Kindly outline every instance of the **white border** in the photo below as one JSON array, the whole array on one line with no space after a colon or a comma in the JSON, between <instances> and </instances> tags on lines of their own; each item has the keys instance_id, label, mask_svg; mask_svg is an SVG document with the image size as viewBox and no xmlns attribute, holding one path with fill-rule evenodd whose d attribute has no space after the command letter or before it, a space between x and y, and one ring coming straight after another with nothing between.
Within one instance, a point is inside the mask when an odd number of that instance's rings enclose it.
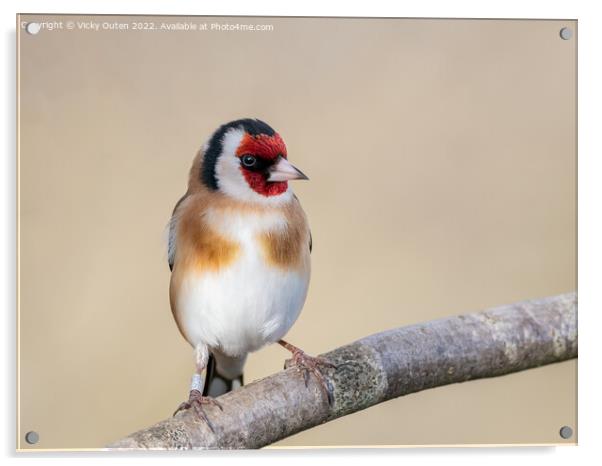
<instances>
[{"instance_id":1,"label":"white border","mask_svg":"<svg viewBox=\"0 0 602 466\"><path fill-rule=\"evenodd\" d=\"M599 373L600 362L595 342L602 328L602 305L599 292L601 278L597 270L600 260L602 185L599 159L602 155L600 136L602 129L600 89L602 85L601 61L602 27L596 1L576 0L555 1L509 0L501 1L449 0L405 2L387 2L383 0L332 2L328 3L323 0L306 0L294 3L258 0L249 1L147 0L143 2L132 0L24 1L1 1L3 33L3 85L2 140L4 144L1 215L4 228L0 229L2 252L1 257L5 258L0 277L1 295L6 297L4 309L2 373L6 379L0 386L5 404L5 420L1 424L2 449L9 463L18 460L26 464L41 458L50 463L85 460L89 462L102 461L107 454L81 453L53 453L21 454L15 459L14 381L15 377L15 248L15 96L14 35L15 13L104 13L322 16L473 17L506 18L558 18L579 20L579 294L580 313L579 447L533 448L456 448L384 450L274 450L263 452L209 452L177 455L157 453L153 454L113 455L110 460L121 463L130 459L138 463L172 461L178 456L185 461L238 462L242 460L249 464L303 464L310 460L319 458L334 462L355 460L364 463L373 459L380 464L404 461L414 464L439 463L450 465L490 464L507 466L509 462L521 461L545 465L594 464L596 456L600 457L598 433L600 429L600 395L602 391Z\"/></svg>"}]
</instances>

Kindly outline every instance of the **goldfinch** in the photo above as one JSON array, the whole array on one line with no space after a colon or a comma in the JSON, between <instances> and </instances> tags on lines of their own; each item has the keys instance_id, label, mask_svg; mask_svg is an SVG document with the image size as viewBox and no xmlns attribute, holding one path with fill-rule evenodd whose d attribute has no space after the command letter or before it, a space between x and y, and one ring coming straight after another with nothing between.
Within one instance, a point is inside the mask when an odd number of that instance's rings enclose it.
<instances>
[{"instance_id":1,"label":"goldfinch","mask_svg":"<svg viewBox=\"0 0 602 466\"><path fill-rule=\"evenodd\" d=\"M320 366L335 367L324 359L310 357L301 350L282 339L297 319L306 299L310 278L310 256L312 240L306 216L287 181L309 179L288 161L286 145L280 135L264 122L256 119L240 119L220 126L195 156L189 175L188 190L175 206L169 225L168 258L171 275L169 292L171 309L180 332L194 349L195 367L188 400L180 405L176 411L191 408L212 427L202 408L202 404L211 403L222 406L213 398L242 385L243 367L248 354L276 341L292 353L294 365L304 374L306 385L310 371L318 378L330 402L332 398L331 387L320 371Z\"/></svg>"}]
</instances>

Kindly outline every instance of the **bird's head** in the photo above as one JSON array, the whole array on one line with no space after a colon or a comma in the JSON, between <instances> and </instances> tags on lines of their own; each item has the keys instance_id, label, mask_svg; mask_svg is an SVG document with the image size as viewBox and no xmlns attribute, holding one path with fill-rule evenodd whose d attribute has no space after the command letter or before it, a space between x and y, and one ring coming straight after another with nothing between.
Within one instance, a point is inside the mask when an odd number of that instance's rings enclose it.
<instances>
[{"instance_id":1,"label":"bird's head","mask_svg":"<svg viewBox=\"0 0 602 466\"><path fill-rule=\"evenodd\" d=\"M216 130L203 148L203 157L200 169L200 178L203 185L211 190L217 191L241 201L269 204L278 204L291 198L292 194L287 181L298 179L309 179L288 161L286 145L280 135L264 122L256 119L241 119L224 124Z\"/></svg>"}]
</instances>

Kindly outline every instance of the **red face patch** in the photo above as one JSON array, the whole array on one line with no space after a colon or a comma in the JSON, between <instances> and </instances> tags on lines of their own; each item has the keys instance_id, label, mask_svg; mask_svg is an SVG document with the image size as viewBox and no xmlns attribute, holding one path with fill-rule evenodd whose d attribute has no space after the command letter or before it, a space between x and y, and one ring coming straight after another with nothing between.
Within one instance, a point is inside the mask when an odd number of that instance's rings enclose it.
<instances>
[{"instance_id":1,"label":"red face patch","mask_svg":"<svg viewBox=\"0 0 602 466\"><path fill-rule=\"evenodd\" d=\"M272 136L261 134L255 136L245 133L239 146L236 153L239 157L246 154L249 154L271 160L276 158L280 155L285 158L287 157L286 147L283 140L277 132Z\"/></svg>"},{"instance_id":2,"label":"red face patch","mask_svg":"<svg viewBox=\"0 0 602 466\"><path fill-rule=\"evenodd\" d=\"M272 137L264 134L253 136L246 132L235 154L240 158L244 155L251 155L266 160L274 160L281 156L287 159L287 153L285 143L277 132ZM244 168L241 164L240 168L249 186L256 192L265 196L272 196L281 194L288 189L288 181L274 182L268 182L263 173Z\"/></svg>"}]
</instances>

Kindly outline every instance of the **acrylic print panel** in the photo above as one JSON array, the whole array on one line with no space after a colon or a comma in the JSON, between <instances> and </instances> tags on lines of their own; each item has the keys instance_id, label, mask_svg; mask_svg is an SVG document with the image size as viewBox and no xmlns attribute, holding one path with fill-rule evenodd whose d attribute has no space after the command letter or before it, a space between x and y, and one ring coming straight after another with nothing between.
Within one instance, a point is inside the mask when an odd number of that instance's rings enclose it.
<instances>
[{"instance_id":1,"label":"acrylic print panel","mask_svg":"<svg viewBox=\"0 0 602 466\"><path fill-rule=\"evenodd\" d=\"M18 20L19 230L18 449L99 449L168 418L187 396L195 366L192 347L181 335L170 310L167 235L172 209L186 190L194 155L221 124L242 118L258 118L268 123L285 141L289 161L311 179L290 182L307 216L313 239L311 282L303 310L284 338L314 357L377 332L531 299L555 296L576 291L576 20L521 20L19 15ZM513 343L554 336L550 363L505 375L440 386L392 399L270 443L277 446L552 444L576 443L576 359L553 362L568 351L561 336L524 325L502 342L499 364L517 363L535 354ZM275 245L260 246L255 227L276 228L242 212L237 225L208 239L199 224L208 214L198 207L188 234L199 234L204 248L186 250L179 242L174 272L186 259L209 268L211 250L225 263L224 251L240 246L240 231L256 231L244 250L261 259L264 268L205 289L194 304L207 299L231 314L221 322L233 333L232 316L252 334L261 303L277 302L294 314L292 293L303 294L304 278L292 284L283 271L299 257L306 258L307 232L296 216L297 244L278 236L280 256L269 256ZM194 189L205 190L213 208L223 202L240 203L278 198L259 191L277 182L268 180L276 159L265 160L266 152L283 155L266 128L244 127L230 134L227 144L213 145L220 178L217 191L209 187L214 172L201 176L200 164L190 173ZM250 354L243 369L246 394L255 381L279 372L291 353L275 343ZM312 374L305 394L301 375L292 372L297 392L314 401L285 412L290 419L310 408L330 409ZM246 150L260 165L247 169L235 152L242 137L255 142L254 130L267 145ZM417 369L387 380L388 387L430 375ZM204 407L217 427L233 407L224 396L225 411ZM414 357L413 346L390 358ZM238 414L243 417L265 400L259 399ZM569 438L559 436L563 425L573 429ZM366 386L350 397L364 399ZM465 359L450 374L467 369ZM451 336L440 352L457 343ZM489 344L493 334L473 341ZM266 401L267 414L277 405ZM282 221L280 205L273 217Z\"/></svg>"}]
</instances>

